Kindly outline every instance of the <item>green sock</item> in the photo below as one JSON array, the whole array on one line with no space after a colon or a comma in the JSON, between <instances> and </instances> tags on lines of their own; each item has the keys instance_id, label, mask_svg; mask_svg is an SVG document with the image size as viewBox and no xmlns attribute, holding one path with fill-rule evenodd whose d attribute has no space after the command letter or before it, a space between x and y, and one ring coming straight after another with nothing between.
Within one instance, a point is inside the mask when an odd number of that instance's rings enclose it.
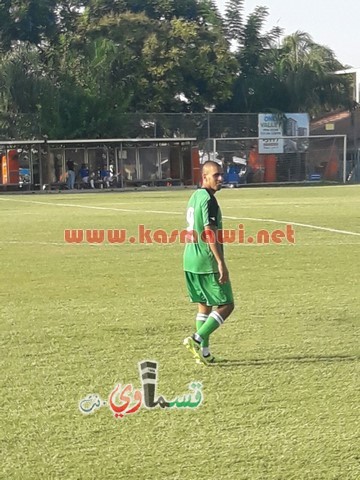
<instances>
[{"instance_id":1,"label":"green sock","mask_svg":"<svg viewBox=\"0 0 360 480\"><path fill-rule=\"evenodd\" d=\"M207 342L209 341L209 337L216 329L220 327L220 325L224 323L224 320L218 312L214 311L209 315L209 316L205 323L198 330L195 335L196 335L200 336L203 340L203 342Z\"/></svg>"},{"instance_id":2,"label":"green sock","mask_svg":"<svg viewBox=\"0 0 360 480\"><path fill-rule=\"evenodd\" d=\"M198 313L196 317L196 331L198 331L206 322L208 318L208 315L206 314ZM208 347L209 345L209 338L208 338L201 343L201 347Z\"/></svg>"}]
</instances>

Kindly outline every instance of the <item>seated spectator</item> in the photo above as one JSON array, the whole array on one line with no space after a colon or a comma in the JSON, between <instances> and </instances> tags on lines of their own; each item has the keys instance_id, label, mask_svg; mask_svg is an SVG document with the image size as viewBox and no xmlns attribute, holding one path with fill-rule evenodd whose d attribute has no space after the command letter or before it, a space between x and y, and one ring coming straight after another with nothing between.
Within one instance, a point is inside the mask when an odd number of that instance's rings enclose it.
<instances>
[{"instance_id":1,"label":"seated spectator","mask_svg":"<svg viewBox=\"0 0 360 480\"><path fill-rule=\"evenodd\" d=\"M90 178L90 187L93 189L95 189L95 185L96 175L93 171L93 173L91 173Z\"/></svg>"},{"instance_id":2,"label":"seated spectator","mask_svg":"<svg viewBox=\"0 0 360 480\"><path fill-rule=\"evenodd\" d=\"M89 183L89 170L84 162L81 166L79 173L79 174L81 178L82 183L86 184L87 186Z\"/></svg>"},{"instance_id":3,"label":"seated spectator","mask_svg":"<svg viewBox=\"0 0 360 480\"><path fill-rule=\"evenodd\" d=\"M111 174L110 170L106 170L104 166L102 166L100 170L100 178L106 185L108 189L110 186Z\"/></svg>"}]
</instances>

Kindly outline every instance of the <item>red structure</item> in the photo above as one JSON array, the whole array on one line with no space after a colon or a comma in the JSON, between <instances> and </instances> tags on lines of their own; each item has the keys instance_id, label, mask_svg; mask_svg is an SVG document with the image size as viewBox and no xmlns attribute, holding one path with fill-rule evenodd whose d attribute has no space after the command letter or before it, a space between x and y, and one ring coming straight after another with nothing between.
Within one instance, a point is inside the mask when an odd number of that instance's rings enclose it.
<instances>
[{"instance_id":1,"label":"red structure","mask_svg":"<svg viewBox=\"0 0 360 480\"><path fill-rule=\"evenodd\" d=\"M0 183L5 185L10 184L19 184L19 162L17 150L8 150L7 155L3 155L1 159L1 166Z\"/></svg>"}]
</instances>

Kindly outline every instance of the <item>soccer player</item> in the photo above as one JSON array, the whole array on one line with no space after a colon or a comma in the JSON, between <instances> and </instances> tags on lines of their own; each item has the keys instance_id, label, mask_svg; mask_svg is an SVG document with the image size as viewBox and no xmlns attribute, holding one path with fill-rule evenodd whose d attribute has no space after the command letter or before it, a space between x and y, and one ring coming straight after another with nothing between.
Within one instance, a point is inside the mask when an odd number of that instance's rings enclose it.
<instances>
[{"instance_id":1,"label":"soccer player","mask_svg":"<svg viewBox=\"0 0 360 480\"><path fill-rule=\"evenodd\" d=\"M223 178L222 167L216 162L208 161L202 165L202 187L195 192L189 200L187 208L188 238L184 253L184 268L187 288L191 302L198 304L198 312L196 316L196 331L192 336L185 339L183 343L196 359L198 363L209 365L223 360L215 357L210 353L209 344L209 337L217 328L221 326L234 309L234 303L232 289L227 268L225 262L222 242L218 241L220 237L218 233L222 228L222 214L214 194L221 189Z\"/></svg>"}]
</instances>

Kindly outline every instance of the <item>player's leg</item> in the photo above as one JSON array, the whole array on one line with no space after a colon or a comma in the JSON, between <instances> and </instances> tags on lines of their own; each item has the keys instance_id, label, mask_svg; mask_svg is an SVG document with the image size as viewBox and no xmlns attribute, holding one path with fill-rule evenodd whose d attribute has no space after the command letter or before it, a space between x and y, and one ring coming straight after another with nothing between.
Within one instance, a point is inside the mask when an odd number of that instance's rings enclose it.
<instances>
[{"instance_id":1,"label":"player's leg","mask_svg":"<svg viewBox=\"0 0 360 480\"><path fill-rule=\"evenodd\" d=\"M201 328L197 328L197 332L192 336L198 339L202 338L201 347L201 353L204 358L202 359L197 356L196 361L200 364L205 364L204 359L206 360L206 364L216 364L224 362L224 358L217 355L215 357L211 352L209 346L209 340L210 334L214 332L218 328L222 325L226 318L230 315L234 308L234 304L229 304L225 305L222 305L213 311L219 314L210 317L205 333L203 328L204 323L198 325ZM199 330L202 329L201 334L203 336L199 335ZM208 345L208 348L202 346L204 345Z\"/></svg>"},{"instance_id":2,"label":"player's leg","mask_svg":"<svg viewBox=\"0 0 360 480\"><path fill-rule=\"evenodd\" d=\"M234 305L232 289L230 281L225 284L220 285L216 274L210 274L203 278L203 291L207 298L207 303L210 305L218 305L218 307L210 313L207 320L193 336L194 341L200 344L203 342L209 342L209 338L212 333L219 328L230 315L234 309ZM214 364L215 358L207 351L200 359L203 363L207 363L205 358L208 357L207 361L211 360Z\"/></svg>"},{"instance_id":3,"label":"player's leg","mask_svg":"<svg viewBox=\"0 0 360 480\"><path fill-rule=\"evenodd\" d=\"M230 315L234 308L233 296L230 282L220 285L218 281L218 274L194 274L189 272L185 272L186 283L191 302L198 302L197 327L197 331L193 336L185 339L184 344L189 351L198 359L203 363L208 364L210 359L214 360L208 348L210 335L223 324L226 318ZM213 311L211 311L213 306L219 306ZM209 315L206 319L204 315Z\"/></svg>"},{"instance_id":4,"label":"player's leg","mask_svg":"<svg viewBox=\"0 0 360 480\"><path fill-rule=\"evenodd\" d=\"M198 312L196 316L196 331L197 331L204 325L208 318L208 317L212 310L212 307L209 306L204 303L199 303L198 306ZM201 343L201 349L204 356L209 355L210 351L209 350L209 340L208 338L202 342Z\"/></svg>"},{"instance_id":5,"label":"player's leg","mask_svg":"<svg viewBox=\"0 0 360 480\"><path fill-rule=\"evenodd\" d=\"M214 331L224 323L226 319L230 316L234 309L234 303L228 303L230 304L220 305L210 313L207 320L201 327L197 332L201 336L205 339L207 337Z\"/></svg>"},{"instance_id":6,"label":"player's leg","mask_svg":"<svg viewBox=\"0 0 360 480\"><path fill-rule=\"evenodd\" d=\"M234 304L232 301L231 303L220 305L214 310L210 313L207 320L196 333L194 336L194 339L199 342L208 342L211 334L220 327L231 314L234 309Z\"/></svg>"},{"instance_id":7,"label":"player's leg","mask_svg":"<svg viewBox=\"0 0 360 480\"><path fill-rule=\"evenodd\" d=\"M200 275L185 271L185 277L186 285L189 297L191 302L198 304L198 312L196 318L196 329L201 328L205 323L213 307L207 305L207 300L203 293L201 283L201 277ZM192 354L196 359L200 359L202 354L201 349L201 342L199 343L195 342L192 337L188 337L183 342L186 347ZM209 342L205 342L204 348Z\"/></svg>"}]
</instances>

